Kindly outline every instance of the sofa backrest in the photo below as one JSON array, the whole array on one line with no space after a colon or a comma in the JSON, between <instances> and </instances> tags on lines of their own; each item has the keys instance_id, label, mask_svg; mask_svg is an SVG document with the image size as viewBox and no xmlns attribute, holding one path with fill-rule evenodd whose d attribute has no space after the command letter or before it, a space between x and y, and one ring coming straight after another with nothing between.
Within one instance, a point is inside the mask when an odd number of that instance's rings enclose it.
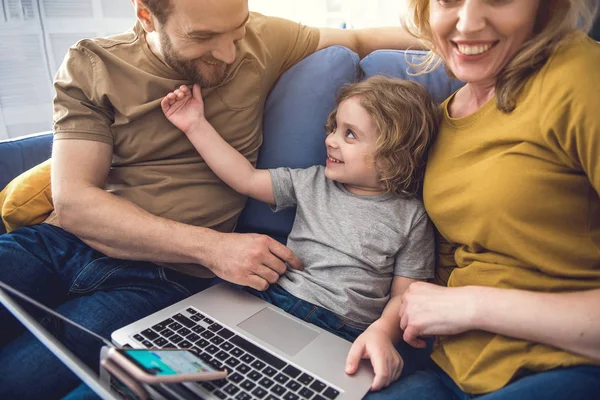
<instances>
[{"instance_id":1,"label":"sofa backrest","mask_svg":"<svg viewBox=\"0 0 600 400\"><path fill-rule=\"evenodd\" d=\"M325 163L326 153L324 141L324 126L328 115L335 106L335 97L341 85L374 75L379 74L418 81L428 89L436 101L442 101L463 84L450 79L442 66L432 73L414 77L407 72L409 67L408 61L423 52L407 51L383 50L372 53L359 62L359 56L345 47L334 46L320 51L308 57L288 70L281 78L270 94L266 104L263 132L264 137L257 164L259 168L274 168L281 167L302 168ZM289 209L274 214L266 204L249 199L238 221L236 232L255 232L267 234L285 243L292 226L296 209Z\"/></svg>"},{"instance_id":2,"label":"sofa backrest","mask_svg":"<svg viewBox=\"0 0 600 400\"><path fill-rule=\"evenodd\" d=\"M325 163L326 156L324 127L328 116L335 106L335 95L342 84L358 81L359 77L359 56L345 47L335 46L314 53L285 72L270 93L266 103L263 124L263 143L260 149L257 164L258 168L274 168L281 167L302 168ZM268 205L249 199L238 221L236 232L255 232L267 234L285 243L286 238L291 229L295 214L295 209L289 209L273 214Z\"/></svg>"}]
</instances>

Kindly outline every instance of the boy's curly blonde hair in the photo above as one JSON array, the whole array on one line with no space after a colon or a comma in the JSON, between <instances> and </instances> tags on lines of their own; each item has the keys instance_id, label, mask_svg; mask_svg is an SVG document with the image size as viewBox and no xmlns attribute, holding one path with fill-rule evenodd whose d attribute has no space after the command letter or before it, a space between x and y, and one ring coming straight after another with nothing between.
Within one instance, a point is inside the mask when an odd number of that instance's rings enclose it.
<instances>
[{"instance_id":1,"label":"boy's curly blonde hair","mask_svg":"<svg viewBox=\"0 0 600 400\"><path fill-rule=\"evenodd\" d=\"M345 100L357 96L361 105L373 119L377 128L378 137L374 159L377 163L380 181L388 192L393 192L407 198L415 197L420 191L428 149L437 132L440 118L439 106L433 102L427 90L421 85L413 81L381 76L373 76L363 81L342 87L336 101L338 105ZM334 132L336 126L337 108L329 114L326 126L326 133Z\"/></svg>"}]
</instances>

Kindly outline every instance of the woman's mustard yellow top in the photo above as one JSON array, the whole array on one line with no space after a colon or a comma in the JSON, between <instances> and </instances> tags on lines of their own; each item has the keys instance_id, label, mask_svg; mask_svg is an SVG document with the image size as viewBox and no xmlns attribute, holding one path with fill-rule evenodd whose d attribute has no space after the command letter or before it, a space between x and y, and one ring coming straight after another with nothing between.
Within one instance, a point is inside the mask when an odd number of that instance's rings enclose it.
<instances>
[{"instance_id":1,"label":"woman's mustard yellow top","mask_svg":"<svg viewBox=\"0 0 600 400\"><path fill-rule=\"evenodd\" d=\"M507 114L497 110L494 98L473 114L456 120L448 116L448 100L442 105L445 115L438 137L430 154L424 185L424 199L427 211L443 238L455 248L452 265L439 264L437 271L438 280L450 287L475 285L545 292L561 292L600 288L600 45L579 31L567 38L542 69L528 81L513 112ZM431 357L465 392L476 394L497 390L522 374L581 364L592 364L592 360L553 347L481 331L473 331L457 335L439 337Z\"/></svg>"}]
</instances>

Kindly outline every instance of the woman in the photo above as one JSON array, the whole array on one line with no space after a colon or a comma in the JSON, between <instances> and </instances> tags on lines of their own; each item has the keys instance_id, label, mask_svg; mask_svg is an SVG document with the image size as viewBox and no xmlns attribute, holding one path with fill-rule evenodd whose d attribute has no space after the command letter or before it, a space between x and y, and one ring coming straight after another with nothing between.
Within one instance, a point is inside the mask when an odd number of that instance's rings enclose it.
<instances>
[{"instance_id":1,"label":"woman","mask_svg":"<svg viewBox=\"0 0 600 400\"><path fill-rule=\"evenodd\" d=\"M402 299L401 322L405 341L416 347L423 347L422 337L436 335L431 366L396 382L393 386L370 397L453 399L483 395L482 399L554 398L587 399L600 397L600 91L600 45L575 27L585 25L593 14L582 0L412 0L415 32L446 65L448 71L467 84L442 104L444 116L438 137L430 153L424 185L424 201L429 214L440 233L440 262L436 273L438 284L413 283ZM433 58L419 66L430 70Z\"/></svg>"}]
</instances>

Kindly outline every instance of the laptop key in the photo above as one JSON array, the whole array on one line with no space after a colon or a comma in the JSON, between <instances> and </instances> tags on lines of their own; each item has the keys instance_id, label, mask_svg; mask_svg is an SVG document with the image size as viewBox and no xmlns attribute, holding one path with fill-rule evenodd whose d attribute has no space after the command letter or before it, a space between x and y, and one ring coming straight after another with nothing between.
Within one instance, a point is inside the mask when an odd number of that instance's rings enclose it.
<instances>
[{"instance_id":1,"label":"laptop key","mask_svg":"<svg viewBox=\"0 0 600 400\"><path fill-rule=\"evenodd\" d=\"M251 379L255 381L256 381L262 378L263 376L263 375L256 371L251 371L247 376Z\"/></svg>"},{"instance_id":2,"label":"laptop key","mask_svg":"<svg viewBox=\"0 0 600 400\"><path fill-rule=\"evenodd\" d=\"M228 342L225 342L220 345L220 346L223 350L228 351L230 351L234 346L232 344Z\"/></svg>"},{"instance_id":3,"label":"laptop key","mask_svg":"<svg viewBox=\"0 0 600 400\"><path fill-rule=\"evenodd\" d=\"M211 345L205 348L206 353L207 352L214 355L215 354L219 352L219 350L216 346L212 345Z\"/></svg>"},{"instance_id":4,"label":"laptop key","mask_svg":"<svg viewBox=\"0 0 600 400\"><path fill-rule=\"evenodd\" d=\"M247 379L242 383L240 385L241 388L248 391L252 390L255 386L256 388L256 384L250 380Z\"/></svg>"},{"instance_id":5,"label":"laptop key","mask_svg":"<svg viewBox=\"0 0 600 400\"><path fill-rule=\"evenodd\" d=\"M249 394L241 392L234 398L237 400L250 400L253 398Z\"/></svg>"},{"instance_id":6,"label":"laptop key","mask_svg":"<svg viewBox=\"0 0 600 400\"><path fill-rule=\"evenodd\" d=\"M218 390L213 393L213 394L221 399L226 399L227 397L227 395L219 390Z\"/></svg>"},{"instance_id":7,"label":"laptop key","mask_svg":"<svg viewBox=\"0 0 600 400\"><path fill-rule=\"evenodd\" d=\"M247 365L243 363L239 363L241 364L236 367L236 370L243 374L245 374L252 369Z\"/></svg>"},{"instance_id":8,"label":"laptop key","mask_svg":"<svg viewBox=\"0 0 600 400\"><path fill-rule=\"evenodd\" d=\"M314 396L312 400L328 400L323 397L317 394L317 395Z\"/></svg>"},{"instance_id":9,"label":"laptop key","mask_svg":"<svg viewBox=\"0 0 600 400\"><path fill-rule=\"evenodd\" d=\"M227 359L226 364L232 367L235 367L241 363L239 360L233 357Z\"/></svg>"},{"instance_id":10,"label":"laptop key","mask_svg":"<svg viewBox=\"0 0 600 400\"><path fill-rule=\"evenodd\" d=\"M144 337L139 334L134 335L133 337L136 341L140 342L144 341Z\"/></svg>"},{"instance_id":11,"label":"laptop key","mask_svg":"<svg viewBox=\"0 0 600 400\"><path fill-rule=\"evenodd\" d=\"M255 357L252 356L248 354L244 354L243 357L240 358L241 360L249 364L250 363L255 360Z\"/></svg>"},{"instance_id":12,"label":"laptop key","mask_svg":"<svg viewBox=\"0 0 600 400\"><path fill-rule=\"evenodd\" d=\"M141 335L147 339L152 340L153 340L159 337L159 335L155 332L150 329L147 329L143 331L142 330Z\"/></svg>"},{"instance_id":13,"label":"laptop key","mask_svg":"<svg viewBox=\"0 0 600 400\"><path fill-rule=\"evenodd\" d=\"M167 338L168 338L176 333L169 329L165 329L165 330L161 332L161 335Z\"/></svg>"},{"instance_id":14,"label":"laptop key","mask_svg":"<svg viewBox=\"0 0 600 400\"><path fill-rule=\"evenodd\" d=\"M214 321L206 317L205 317L204 321L205 323L210 325L214 323Z\"/></svg>"},{"instance_id":15,"label":"laptop key","mask_svg":"<svg viewBox=\"0 0 600 400\"><path fill-rule=\"evenodd\" d=\"M197 341L200 339L200 338L201 337L194 333L192 333L186 336L187 340L188 340L195 343Z\"/></svg>"},{"instance_id":16,"label":"laptop key","mask_svg":"<svg viewBox=\"0 0 600 400\"><path fill-rule=\"evenodd\" d=\"M266 364L259 360L256 360L250 365L254 368L258 370L260 370L266 366Z\"/></svg>"},{"instance_id":17,"label":"laptop key","mask_svg":"<svg viewBox=\"0 0 600 400\"><path fill-rule=\"evenodd\" d=\"M309 387L317 393L320 393L326 386L324 383L318 380L315 380Z\"/></svg>"},{"instance_id":18,"label":"laptop key","mask_svg":"<svg viewBox=\"0 0 600 400\"><path fill-rule=\"evenodd\" d=\"M166 319L159 323L160 325L167 326L174 322L174 320L170 318Z\"/></svg>"},{"instance_id":19,"label":"laptop key","mask_svg":"<svg viewBox=\"0 0 600 400\"><path fill-rule=\"evenodd\" d=\"M290 378L287 376L281 373L280 373L274 377L274 380L282 384L285 384ZM266 374L264 370L263 373L265 373Z\"/></svg>"},{"instance_id":20,"label":"laptop key","mask_svg":"<svg viewBox=\"0 0 600 400\"><path fill-rule=\"evenodd\" d=\"M203 384L202 382L202 387L207 390L210 391L214 391L216 389L215 386L214 386L208 382L204 382Z\"/></svg>"},{"instance_id":21,"label":"laptop key","mask_svg":"<svg viewBox=\"0 0 600 400\"><path fill-rule=\"evenodd\" d=\"M223 391L226 393L230 395L235 395L240 389L236 386L232 384L230 384L224 388Z\"/></svg>"},{"instance_id":22,"label":"laptop key","mask_svg":"<svg viewBox=\"0 0 600 400\"><path fill-rule=\"evenodd\" d=\"M289 392L282 398L285 400L296 400L300 399L300 397L293 393Z\"/></svg>"},{"instance_id":23,"label":"laptop key","mask_svg":"<svg viewBox=\"0 0 600 400\"><path fill-rule=\"evenodd\" d=\"M150 328L153 329L155 331L159 332L165 329L166 327L166 325L161 324L163 323L159 323L154 325Z\"/></svg>"},{"instance_id":24,"label":"laptop key","mask_svg":"<svg viewBox=\"0 0 600 400\"><path fill-rule=\"evenodd\" d=\"M274 381L273 381L268 378L264 377L258 383L264 387L268 389L269 388L274 385ZM249 377L251 378L250 375Z\"/></svg>"},{"instance_id":25,"label":"laptop key","mask_svg":"<svg viewBox=\"0 0 600 400\"><path fill-rule=\"evenodd\" d=\"M176 334L169 338L170 341L176 344L177 344L183 341L183 338L180 336Z\"/></svg>"},{"instance_id":26,"label":"laptop key","mask_svg":"<svg viewBox=\"0 0 600 400\"><path fill-rule=\"evenodd\" d=\"M299 374L300 376L301 371L294 367L290 365L287 365L284 370L282 371L293 378L296 378Z\"/></svg>"},{"instance_id":27,"label":"laptop key","mask_svg":"<svg viewBox=\"0 0 600 400\"><path fill-rule=\"evenodd\" d=\"M177 331L178 334L185 337L192 333L189 329L185 328L181 328L181 329Z\"/></svg>"},{"instance_id":28,"label":"laptop key","mask_svg":"<svg viewBox=\"0 0 600 400\"><path fill-rule=\"evenodd\" d=\"M244 377L238 373L236 372L234 372L234 373L228 376L227 379L232 381L237 384L245 379L244 378Z\"/></svg>"},{"instance_id":29,"label":"laptop key","mask_svg":"<svg viewBox=\"0 0 600 400\"><path fill-rule=\"evenodd\" d=\"M286 390L283 386L279 385L276 385L270 389L271 391L272 392L280 396L284 394L286 391Z\"/></svg>"},{"instance_id":30,"label":"laptop key","mask_svg":"<svg viewBox=\"0 0 600 400\"><path fill-rule=\"evenodd\" d=\"M184 326L188 328L190 328L196 325L196 323L187 317L180 313L175 315L172 318Z\"/></svg>"},{"instance_id":31,"label":"laptop key","mask_svg":"<svg viewBox=\"0 0 600 400\"><path fill-rule=\"evenodd\" d=\"M163 348L176 348L177 346L172 343L168 341L166 341L166 343L162 346L160 347Z\"/></svg>"},{"instance_id":32,"label":"laptop key","mask_svg":"<svg viewBox=\"0 0 600 400\"><path fill-rule=\"evenodd\" d=\"M216 336L211 339L210 338L210 342L215 343L213 344L219 345L225 341L224 339L218 336Z\"/></svg>"},{"instance_id":33,"label":"laptop key","mask_svg":"<svg viewBox=\"0 0 600 400\"><path fill-rule=\"evenodd\" d=\"M193 344L186 340L182 340L184 341L180 342L178 346L185 349L187 348L191 348L193 345Z\"/></svg>"},{"instance_id":34,"label":"laptop key","mask_svg":"<svg viewBox=\"0 0 600 400\"><path fill-rule=\"evenodd\" d=\"M306 399L309 399L314 393L313 391L305 387L298 392L300 396L301 396Z\"/></svg>"},{"instance_id":35,"label":"laptop key","mask_svg":"<svg viewBox=\"0 0 600 400\"><path fill-rule=\"evenodd\" d=\"M193 326L192 331L199 334L203 332L204 330L205 332L205 328L199 325L198 325L194 327Z\"/></svg>"},{"instance_id":36,"label":"laptop key","mask_svg":"<svg viewBox=\"0 0 600 400\"><path fill-rule=\"evenodd\" d=\"M145 341L142 341L142 344L147 347L150 348L154 347L153 343L147 340L143 340Z\"/></svg>"},{"instance_id":37,"label":"laptop key","mask_svg":"<svg viewBox=\"0 0 600 400\"><path fill-rule=\"evenodd\" d=\"M193 315L189 318L192 320L196 322L198 322L202 320L202 317L201 317L197 315Z\"/></svg>"},{"instance_id":38,"label":"laptop key","mask_svg":"<svg viewBox=\"0 0 600 400\"><path fill-rule=\"evenodd\" d=\"M240 349L236 347L237 348L235 348L231 350L231 354L239 358L240 358L240 356L244 355L244 352Z\"/></svg>"},{"instance_id":39,"label":"laptop key","mask_svg":"<svg viewBox=\"0 0 600 400\"><path fill-rule=\"evenodd\" d=\"M231 356L227 353L223 351L219 351L215 356L217 358L223 361L230 357ZM215 346L210 346L213 347Z\"/></svg>"},{"instance_id":40,"label":"laptop key","mask_svg":"<svg viewBox=\"0 0 600 400\"><path fill-rule=\"evenodd\" d=\"M197 345L202 348L205 348L211 344L206 340L205 339L201 339L197 341L196 340L196 345Z\"/></svg>"},{"instance_id":41,"label":"laptop key","mask_svg":"<svg viewBox=\"0 0 600 400\"><path fill-rule=\"evenodd\" d=\"M244 350L249 353L265 362L273 367L277 369L281 369L287 364L277 357L271 354L259 347L251 343L238 335L234 335L234 336L230 338L230 341Z\"/></svg>"},{"instance_id":42,"label":"laptop key","mask_svg":"<svg viewBox=\"0 0 600 400\"><path fill-rule=\"evenodd\" d=\"M200 336L206 339L211 339L215 334L213 332L205 330L207 331L202 332Z\"/></svg>"},{"instance_id":43,"label":"laptop key","mask_svg":"<svg viewBox=\"0 0 600 400\"><path fill-rule=\"evenodd\" d=\"M198 312L198 311L191 307L190 307L186 309L187 312L191 314L197 314Z\"/></svg>"},{"instance_id":44,"label":"laptop key","mask_svg":"<svg viewBox=\"0 0 600 400\"><path fill-rule=\"evenodd\" d=\"M290 380L286 385L287 388L293 391L297 391L302 385L298 382L294 380Z\"/></svg>"},{"instance_id":45,"label":"laptop key","mask_svg":"<svg viewBox=\"0 0 600 400\"><path fill-rule=\"evenodd\" d=\"M165 339L166 338L160 337L155 340L154 339L154 344L155 344L160 347L162 347L169 342Z\"/></svg>"},{"instance_id":46,"label":"laptop key","mask_svg":"<svg viewBox=\"0 0 600 400\"><path fill-rule=\"evenodd\" d=\"M313 377L305 373L301 375L297 380L306 385L310 384L314 379Z\"/></svg>"},{"instance_id":47,"label":"laptop key","mask_svg":"<svg viewBox=\"0 0 600 400\"><path fill-rule=\"evenodd\" d=\"M208 329L216 333L216 332L220 331L223 327L220 325L216 323L214 323L208 327Z\"/></svg>"},{"instance_id":48,"label":"laptop key","mask_svg":"<svg viewBox=\"0 0 600 400\"><path fill-rule=\"evenodd\" d=\"M234 333L225 328L224 328L219 331L218 332L217 334L225 339L228 339L235 335L234 334Z\"/></svg>"},{"instance_id":49,"label":"laptop key","mask_svg":"<svg viewBox=\"0 0 600 400\"><path fill-rule=\"evenodd\" d=\"M339 390L338 392L336 389L329 387L321 394L324 396L332 400L336 398L339 394Z\"/></svg>"},{"instance_id":50,"label":"laptop key","mask_svg":"<svg viewBox=\"0 0 600 400\"><path fill-rule=\"evenodd\" d=\"M276 396L272 394L268 394L270 395L265 399L268 400L280 400L279 397Z\"/></svg>"},{"instance_id":51,"label":"laptop key","mask_svg":"<svg viewBox=\"0 0 600 400\"><path fill-rule=\"evenodd\" d=\"M217 387L221 388L227 384L228 383L226 379L218 379L220 380L215 380L210 382Z\"/></svg>"},{"instance_id":52,"label":"laptop key","mask_svg":"<svg viewBox=\"0 0 600 400\"><path fill-rule=\"evenodd\" d=\"M260 387L255 387L257 388L252 391L252 395L253 395L260 399L264 398L267 394L268 392L262 388Z\"/></svg>"},{"instance_id":53,"label":"laptop key","mask_svg":"<svg viewBox=\"0 0 600 400\"><path fill-rule=\"evenodd\" d=\"M176 322L174 322L168 326L171 329L175 331L177 331L183 327L182 325Z\"/></svg>"}]
</instances>

